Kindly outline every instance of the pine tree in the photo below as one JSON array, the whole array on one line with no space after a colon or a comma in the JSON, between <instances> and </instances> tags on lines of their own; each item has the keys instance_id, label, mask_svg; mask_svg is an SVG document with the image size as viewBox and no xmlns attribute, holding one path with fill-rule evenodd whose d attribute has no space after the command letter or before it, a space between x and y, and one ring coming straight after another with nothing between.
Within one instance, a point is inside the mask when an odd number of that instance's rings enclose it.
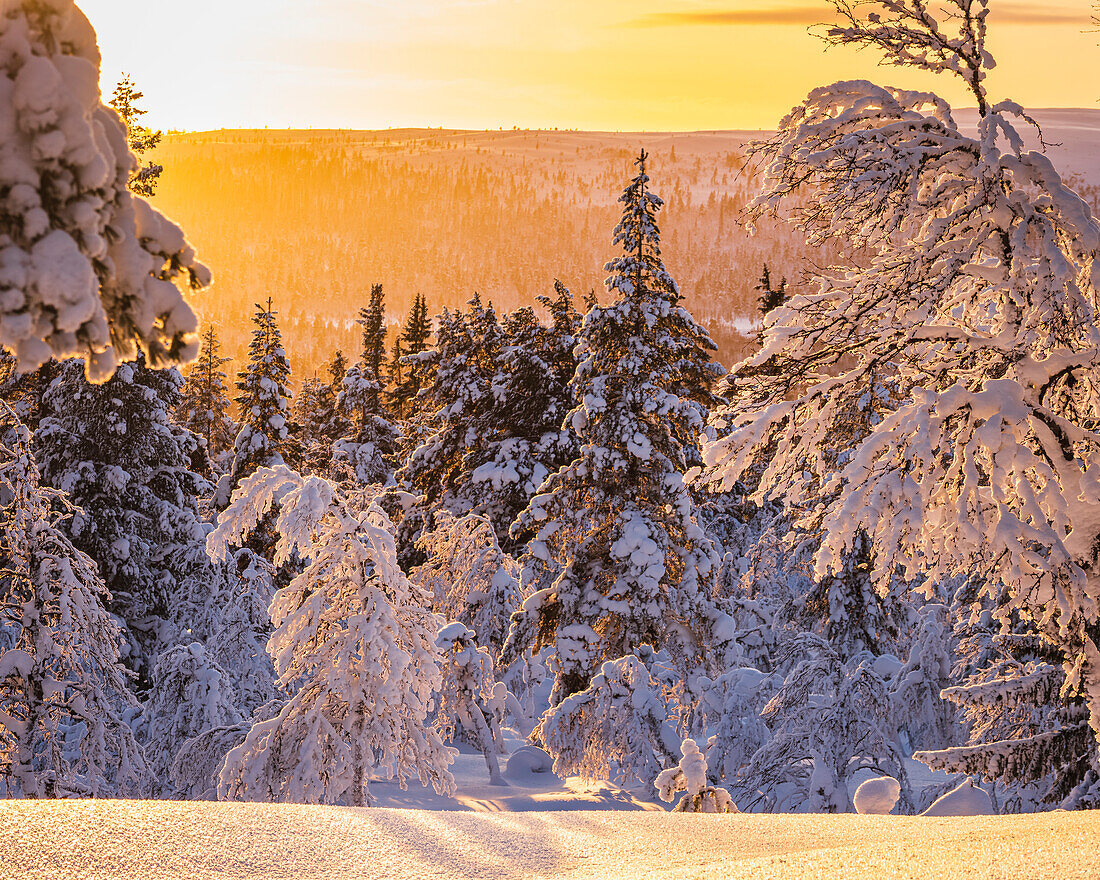
<instances>
[{"instance_id":1,"label":"pine tree","mask_svg":"<svg viewBox=\"0 0 1100 880\"><path fill-rule=\"evenodd\" d=\"M183 379L176 370L149 370L140 356L137 362L120 366L110 380L99 386L87 382L78 362L63 363L43 398L43 417L35 437L44 483L67 493L79 510L64 527L75 545L95 560L112 596L108 606L124 623L127 644L124 662L141 676L140 684L147 687L157 653L172 642L181 615L186 618L185 598L194 595L211 576L203 548L205 538L196 500L209 494L211 486L191 469L193 460L201 454L201 441L194 434L171 423L169 412L179 404Z\"/></svg>"},{"instance_id":2,"label":"pine tree","mask_svg":"<svg viewBox=\"0 0 1100 880\"><path fill-rule=\"evenodd\" d=\"M156 149L164 134L160 131L153 131L140 124L140 119L148 112L138 107L137 103L145 96L135 89L129 74L124 73L123 78L116 86L109 103L119 116L126 128L128 145L131 151L138 159L138 167L130 172L129 189L135 194L148 198L153 196L164 166L153 163L141 164L141 158L145 152Z\"/></svg>"},{"instance_id":3,"label":"pine tree","mask_svg":"<svg viewBox=\"0 0 1100 880\"><path fill-rule=\"evenodd\" d=\"M268 644L282 687L292 694L274 718L253 725L245 741L227 757L219 788L219 798L308 803L346 803L360 807L369 802L368 783L371 772L390 776L403 784L409 776L434 785L440 793L453 793L454 783L448 768L452 756L426 722L430 702L441 681L438 651L434 643L435 621L420 590L398 568L391 523L379 507L360 492L346 499L335 485L319 477L303 477L280 465L259 470L243 484L208 540L211 554L223 559L230 544L238 544L278 506L276 564L286 563L295 553L305 566L274 598L270 611L276 628Z\"/></svg>"},{"instance_id":4,"label":"pine tree","mask_svg":"<svg viewBox=\"0 0 1100 880\"><path fill-rule=\"evenodd\" d=\"M186 380L181 391L181 401L174 411L175 422L205 440L206 454L217 471L223 471L226 465L222 460L233 445L237 432L237 426L230 414L231 410L225 373L221 367L233 359L220 356L221 345L214 326L209 324L203 334L199 358L186 374Z\"/></svg>"},{"instance_id":5,"label":"pine tree","mask_svg":"<svg viewBox=\"0 0 1100 880\"><path fill-rule=\"evenodd\" d=\"M285 353L272 301L269 297L266 308L258 303L252 320L255 327L249 349L249 362L239 374L236 386L239 393L235 400L239 408L240 431L235 442L235 456L230 476L234 487L260 468L283 464L289 449L288 421L290 394L287 387L291 372Z\"/></svg>"},{"instance_id":6,"label":"pine tree","mask_svg":"<svg viewBox=\"0 0 1100 880\"><path fill-rule=\"evenodd\" d=\"M572 393L578 404L566 419L579 436L580 457L550 476L513 527L534 532L528 553L549 566L553 582L536 592L513 619L505 661L529 648L555 647L557 665L553 704L586 688L604 661L628 655L644 645L667 650L685 675L700 665L718 613L709 596L717 559L712 545L694 518L694 505L682 475L699 456L695 438L703 431L713 382L722 371L708 360L713 344L682 306L679 291L661 261L655 214L663 202L648 191L644 151L637 162L639 173L622 196L623 216L613 238L625 253L607 265L609 289L617 298L608 308L593 308L583 321Z\"/></svg>"},{"instance_id":7,"label":"pine tree","mask_svg":"<svg viewBox=\"0 0 1100 880\"><path fill-rule=\"evenodd\" d=\"M49 3L8 3L0 20L0 39L6 47L1 114L14 134L5 138L8 168L12 169L0 199L0 223L4 230L5 295L0 300L0 344L16 355L20 371L34 370L51 358L84 358L90 379L107 380L118 363L133 360L141 350L153 368L187 362L197 354L197 319L177 285L199 289L211 283L209 271L199 263L180 229L127 188L137 161L128 147L125 127L116 113L102 103L99 82L100 55L94 30L72 0L53 0Z\"/></svg>"},{"instance_id":8,"label":"pine tree","mask_svg":"<svg viewBox=\"0 0 1100 880\"><path fill-rule=\"evenodd\" d=\"M0 791L6 797L112 796L134 793L145 773L141 751L121 713L136 704L118 659L119 629L103 607L107 592L92 560L73 546L59 525L74 512L62 494L41 486L29 434L5 403L0 419L0 717Z\"/></svg>"}]
</instances>

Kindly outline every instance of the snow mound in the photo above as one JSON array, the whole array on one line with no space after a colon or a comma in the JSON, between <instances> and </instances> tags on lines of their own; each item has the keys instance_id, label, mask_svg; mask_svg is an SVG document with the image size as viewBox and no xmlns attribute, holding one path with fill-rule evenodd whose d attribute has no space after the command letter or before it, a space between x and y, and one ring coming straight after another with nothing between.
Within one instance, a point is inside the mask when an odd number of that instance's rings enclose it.
<instances>
[{"instance_id":1,"label":"snow mound","mask_svg":"<svg viewBox=\"0 0 1100 880\"><path fill-rule=\"evenodd\" d=\"M854 805L857 813L865 815L885 815L890 813L896 805L900 795L900 782L892 776L882 776L866 780L857 789L854 796Z\"/></svg>"},{"instance_id":2,"label":"snow mound","mask_svg":"<svg viewBox=\"0 0 1100 880\"><path fill-rule=\"evenodd\" d=\"M964 816L986 816L995 814L989 795L983 790L974 786L972 780L968 779L932 803L921 815L931 817Z\"/></svg>"},{"instance_id":3,"label":"snow mound","mask_svg":"<svg viewBox=\"0 0 1100 880\"><path fill-rule=\"evenodd\" d=\"M553 759L545 750L532 746L526 746L515 750L509 758L506 766L505 775L510 778L521 779L537 774L551 774L553 769Z\"/></svg>"}]
</instances>

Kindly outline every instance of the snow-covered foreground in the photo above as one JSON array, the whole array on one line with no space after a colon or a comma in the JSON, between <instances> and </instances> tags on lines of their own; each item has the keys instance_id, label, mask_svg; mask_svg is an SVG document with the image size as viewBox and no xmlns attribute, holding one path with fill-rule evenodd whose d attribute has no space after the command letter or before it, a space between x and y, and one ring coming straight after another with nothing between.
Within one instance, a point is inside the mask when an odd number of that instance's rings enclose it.
<instances>
[{"instance_id":1,"label":"snow-covered foreground","mask_svg":"<svg viewBox=\"0 0 1100 880\"><path fill-rule=\"evenodd\" d=\"M9 801L0 806L0 876L154 880L158 878L292 878L298 880L349 878L697 878L972 878L1094 878L1100 875L1100 813L1077 812L957 819L932 819L843 815L697 815L656 812L574 812L486 813L367 808L361 809L280 805L82 800L78 801Z\"/></svg>"}]
</instances>

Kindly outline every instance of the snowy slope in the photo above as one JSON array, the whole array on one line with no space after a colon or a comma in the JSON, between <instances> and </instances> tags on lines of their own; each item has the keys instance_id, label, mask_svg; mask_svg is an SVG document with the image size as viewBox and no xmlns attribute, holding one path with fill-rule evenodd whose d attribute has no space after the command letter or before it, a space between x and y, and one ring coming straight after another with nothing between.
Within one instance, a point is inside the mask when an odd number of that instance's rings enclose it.
<instances>
[{"instance_id":1,"label":"snowy slope","mask_svg":"<svg viewBox=\"0 0 1100 880\"><path fill-rule=\"evenodd\" d=\"M937 819L844 815L692 815L649 812L621 813L563 812L500 814L242 804L79 800L75 801L9 801L0 806L0 878L56 877L113 880L280 878L331 880L338 878L683 878L706 877L741 878L994 878L1094 878L1100 875L1100 812L1048 813L1022 816Z\"/></svg>"}]
</instances>

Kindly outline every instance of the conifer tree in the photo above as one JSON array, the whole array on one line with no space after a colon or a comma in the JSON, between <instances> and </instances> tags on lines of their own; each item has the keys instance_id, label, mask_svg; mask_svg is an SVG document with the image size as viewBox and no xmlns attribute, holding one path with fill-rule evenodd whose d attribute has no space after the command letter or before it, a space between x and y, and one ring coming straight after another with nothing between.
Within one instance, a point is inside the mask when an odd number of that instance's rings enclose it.
<instances>
[{"instance_id":1,"label":"conifer tree","mask_svg":"<svg viewBox=\"0 0 1100 880\"><path fill-rule=\"evenodd\" d=\"M270 610L276 628L268 644L282 687L293 694L274 718L255 724L242 744L227 756L218 796L232 799L363 805L369 802L368 782L373 771L404 782L409 776L434 785L440 793L453 793L455 783L447 768L452 758L437 733L426 725L429 703L441 682L434 616L426 606L422 592L399 570L391 524L381 509L362 491L345 498L334 484L316 476L304 478L282 465L259 470L243 484L207 542L212 555L223 559L230 544L239 544L277 507L276 564L284 564L295 554L305 565L275 597Z\"/></svg>"},{"instance_id":2,"label":"conifer tree","mask_svg":"<svg viewBox=\"0 0 1100 880\"><path fill-rule=\"evenodd\" d=\"M138 167L130 172L129 188L132 193L148 198L154 195L163 166L153 163L142 164L141 160L145 152L156 149L164 134L160 131L152 131L140 123L140 119L148 112L136 105L144 96L142 92L136 90L129 74L123 74L123 79L117 84L108 104L118 113L126 129L128 146L138 159Z\"/></svg>"},{"instance_id":3,"label":"conifer tree","mask_svg":"<svg viewBox=\"0 0 1100 880\"><path fill-rule=\"evenodd\" d=\"M383 286L375 283L372 287L369 305L361 309L358 322L362 330L362 348L359 362L346 371L340 392L339 406L348 415L352 431L337 442L335 454L337 462L346 462L357 482L363 485L386 482L391 473L393 457L399 433L391 423L382 402L385 385L382 370L385 357L385 312ZM396 338L394 358L400 360L400 338Z\"/></svg>"},{"instance_id":4,"label":"conifer tree","mask_svg":"<svg viewBox=\"0 0 1100 880\"><path fill-rule=\"evenodd\" d=\"M430 377L430 368L421 363L421 357L428 349L428 341L432 332L431 321L428 317L425 297L418 293L400 336L400 350L402 354L399 363L403 371L403 377L398 376L391 398L394 411L400 418L409 419L419 410L418 396Z\"/></svg>"},{"instance_id":5,"label":"conifer tree","mask_svg":"<svg viewBox=\"0 0 1100 880\"><path fill-rule=\"evenodd\" d=\"M777 287L773 288L770 270L766 262L763 266L762 275L759 283L755 289L761 292L758 301L761 315L765 316L774 309L784 304L786 297L787 281L785 276Z\"/></svg>"},{"instance_id":6,"label":"conifer tree","mask_svg":"<svg viewBox=\"0 0 1100 880\"><path fill-rule=\"evenodd\" d=\"M429 509L442 505L461 515L470 508L459 499L470 480L468 464L499 429L494 412L494 390L499 383L502 331L494 309L483 305L477 295L469 302L469 312L445 310L438 320L436 347L420 356L419 365L433 377L419 395L423 407L433 414L424 418L424 429L428 436L413 452L407 465L398 475L398 480L424 496Z\"/></svg>"},{"instance_id":7,"label":"conifer tree","mask_svg":"<svg viewBox=\"0 0 1100 880\"><path fill-rule=\"evenodd\" d=\"M28 432L5 403L0 414L0 796L13 797L111 796L132 793L144 774L144 760L129 728L120 714L136 704L119 661L119 629L103 606L107 593L92 559L75 548L59 525L74 512L62 494L41 486Z\"/></svg>"},{"instance_id":8,"label":"conifer tree","mask_svg":"<svg viewBox=\"0 0 1100 880\"><path fill-rule=\"evenodd\" d=\"M181 399L173 414L176 423L202 438L206 445L206 454L217 470L224 470L223 456L232 448L237 432L236 424L232 417L225 372L221 368L233 359L220 356L221 344L213 324L209 324L202 335L199 358L186 374L186 380L181 390Z\"/></svg>"},{"instance_id":9,"label":"conifer tree","mask_svg":"<svg viewBox=\"0 0 1100 880\"><path fill-rule=\"evenodd\" d=\"M171 422L169 412L179 404L183 380L177 370L150 370L140 356L137 362L120 366L110 380L100 386L87 382L78 362L63 363L43 397L43 417L35 437L44 483L67 493L80 510L63 526L76 546L95 560L111 594L108 608L123 621L127 640L125 663L141 676L140 683L146 686L157 654L174 639L173 624L185 601L209 575L196 499L208 495L211 487L192 468L192 462L202 454L200 438Z\"/></svg>"},{"instance_id":10,"label":"conifer tree","mask_svg":"<svg viewBox=\"0 0 1100 880\"><path fill-rule=\"evenodd\" d=\"M288 422L290 394L287 387L291 371L286 356L271 297L265 307L257 303L253 321L255 326L249 348L249 361L239 374L236 386L239 393L235 400L239 408L240 431L235 442L235 456L230 476L235 487L259 468L282 464L289 449Z\"/></svg>"},{"instance_id":11,"label":"conifer tree","mask_svg":"<svg viewBox=\"0 0 1100 880\"><path fill-rule=\"evenodd\" d=\"M695 443L704 426L713 382L721 372L708 358L714 344L681 304L679 290L662 263L655 213L663 202L648 191L644 151L637 161L639 173L622 196L623 214L613 237L624 253L607 265L609 290L617 297L607 308L593 307L581 326L573 394L578 403L566 420L579 435L580 457L551 476L519 517L515 528L535 532L528 551L537 559L561 567L551 583L534 594L514 618L504 662L528 648L554 647L556 656L554 703L585 689L604 661L631 654L642 645L667 650L684 675L699 665L719 614L710 599L716 561L714 548L694 518L694 505L682 475L699 455Z\"/></svg>"}]
</instances>

